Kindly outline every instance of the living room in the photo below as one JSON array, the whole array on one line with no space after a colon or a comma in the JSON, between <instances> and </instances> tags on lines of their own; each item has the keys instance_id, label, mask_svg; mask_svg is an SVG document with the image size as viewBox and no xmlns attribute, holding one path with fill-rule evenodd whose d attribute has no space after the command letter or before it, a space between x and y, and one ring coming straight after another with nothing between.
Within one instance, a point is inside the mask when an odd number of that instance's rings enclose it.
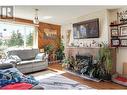
<instances>
[{"instance_id":1,"label":"living room","mask_svg":"<svg viewBox=\"0 0 127 95\"><path fill-rule=\"evenodd\" d=\"M127 43L126 36L127 38L126 26L127 6L101 6L96 6L35 6L6 6L0 7L3 11L8 8L13 9L13 14L11 18L1 14L0 25L0 75L0 85L1 89L13 89L17 90L21 89L44 90L63 90L70 89L74 90L99 89L127 89L126 85L127 79L126 75L127 73L127 58L126 60Z\"/></svg>"}]
</instances>

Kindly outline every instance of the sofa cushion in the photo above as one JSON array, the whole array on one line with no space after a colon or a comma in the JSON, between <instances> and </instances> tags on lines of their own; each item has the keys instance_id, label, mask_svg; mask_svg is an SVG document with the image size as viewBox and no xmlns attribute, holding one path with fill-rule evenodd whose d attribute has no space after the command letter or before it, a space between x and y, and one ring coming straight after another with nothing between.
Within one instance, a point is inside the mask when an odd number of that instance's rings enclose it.
<instances>
[{"instance_id":1,"label":"sofa cushion","mask_svg":"<svg viewBox=\"0 0 127 95\"><path fill-rule=\"evenodd\" d=\"M35 58L35 60L38 60L43 61L45 57L45 53L38 53Z\"/></svg>"},{"instance_id":2,"label":"sofa cushion","mask_svg":"<svg viewBox=\"0 0 127 95\"><path fill-rule=\"evenodd\" d=\"M36 54L40 51L37 49L23 49L21 50L9 50L8 52L8 56L12 55L16 55L20 57L22 60L22 61L26 60L30 60L35 59Z\"/></svg>"},{"instance_id":3,"label":"sofa cushion","mask_svg":"<svg viewBox=\"0 0 127 95\"><path fill-rule=\"evenodd\" d=\"M21 61L21 57L20 59L17 55L11 55L2 63L6 64L5 63L7 64L12 63L17 63Z\"/></svg>"},{"instance_id":4,"label":"sofa cushion","mask_svg":"<svg viewBox=\"0 0 127 95\"><path fill-rule=\"evenodd\" d=\"M17 63L17 67L19 65L29 65L30 64L31 65L35 63L44 62L44 60L40 61L42 60L29 60L27 61L22 61Z\"/></svg>"},{"instance_id":5,"label":"sofa cushion","mask_svg":"<svg viewBox=\"0 0 127 95\"><path fill-rule=\"evenodd\" d=\"M17 55L10 55L8 59L12 59L17 61L15 62L19 62L22 61L20 57Z\"/></svg>"}]
</instances>

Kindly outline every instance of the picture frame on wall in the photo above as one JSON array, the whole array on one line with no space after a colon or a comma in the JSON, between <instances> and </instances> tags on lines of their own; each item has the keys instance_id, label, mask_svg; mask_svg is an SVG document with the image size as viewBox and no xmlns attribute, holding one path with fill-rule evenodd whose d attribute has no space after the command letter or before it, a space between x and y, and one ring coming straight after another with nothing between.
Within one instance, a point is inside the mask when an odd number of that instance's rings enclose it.
<instances>
[{"instance_id":1,"label":"picture frame on wall","mask_svg":"<svg viewBox=\"0 0 127 95\"><path fill-rule=\"evenodd\" d=\"M120 36L127 36L127 26L121 26L120 29Z\"/></svg>"},{"instance_id":2,"label":"picture frame on wall","mask_svg":"<svg viewBox=\"0 0 127 95\"><path fill-rule=\"evenodd\" d=\"M76 39L84 39L95 38L99 38L99 18L95 18L97 19L93 19L89 20L76 23L73 24L73 38Z\"/></svg>"},{"instance_id":3,"label":"picture frame on wall","mask_svg":"<svg viewBox=\"0 0 127 95\"><path fill-rule=\"evenodd\" d=\"M127 39L120 39L121 47L127 47Z\"/></svg>"},{"instance_id":4,"label":"picture frame on wall","mask_svg":"<svg viewBox=\"0 0 127 95\"><path fill-rule=\"evenodd\" d=\"M116 47L120 46L120 39L111 39L111 45L112 47Z\"/></svg>"},{"instance_id":5,"label":"picture frame on wall","mask_svg":"<svg viewBox=\"0 0 127 95\"><path fill-rule=\"evenodd\" d=\"M43 37L44 39L51 40L55 40L57 37L57 30L46 28L44 28Z\"/></svg>"},{"instance_id":6,"label":"picture frame on wall","mask_svg":"<svg viewBox=\"0 0 127 95\"><path fill-rule=\"evenodd\" d=\"M119 34L118 29L112 29L111 31L111 35L112 37L115 36L119 36Z\"/></svg>"}]
</instances>

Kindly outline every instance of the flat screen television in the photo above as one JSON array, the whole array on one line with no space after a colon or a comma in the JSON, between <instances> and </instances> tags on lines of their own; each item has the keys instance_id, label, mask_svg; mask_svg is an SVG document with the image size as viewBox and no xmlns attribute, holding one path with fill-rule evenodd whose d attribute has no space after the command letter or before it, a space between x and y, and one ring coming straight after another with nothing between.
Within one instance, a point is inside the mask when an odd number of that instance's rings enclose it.
<instances>
[{"instance_id":1,"label":"flat screen television","mask_svg":"<svg viewBox=\"0 0 127 95\"><path fill-rule=\"evenodd\" d=\"M94 19L81 22L77 23L74 23L73 26L73 33L74 31L73 35L74 39L79 39L92 38L99 38L99 19L97 18L98 19Z\"/></svg>"}]
</instances>

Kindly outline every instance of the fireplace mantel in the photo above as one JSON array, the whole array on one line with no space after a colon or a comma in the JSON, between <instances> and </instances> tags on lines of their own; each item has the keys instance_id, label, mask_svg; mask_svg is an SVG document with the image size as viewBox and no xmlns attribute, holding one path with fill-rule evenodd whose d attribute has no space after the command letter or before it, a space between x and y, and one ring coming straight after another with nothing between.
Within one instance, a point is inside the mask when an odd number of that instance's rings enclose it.
<instances>
[{"instance_id":1,"label":"fireplace mantel","mask_svg":"<svg viewBox=\"0 0 127 95\"><path fill-rule=\"evenodd\" d=\"M81 49L79 48L83 49L81 48L86 49L99 49L101 47L75 47L69 46L71 47L65 47L68 48L76 48ZM109 47L112 49L117 49L114 47Z\"/></svg>"},{"instance_id":2,"label":"fireplace mantel","mask_svg":"<svg viewBox=\"0 0 127 95\"><path fill-rule=\"evenodd\" d=\"M67 47L66 50L66 57L74 56L74 58L77 54L82 55L88 53L94 56L96 56L97 53L100 48L101 47Z\"/></svg>"},{"instance_id":3,"label":"fireplace mantel","mask_svg":"<svg viewBox=\"0 0 127 95\"><path fill-rule=\"evenodd\" d=\"M99 48L101 47L65 47L68 48L87 48L90 49Z\"/></svg>"}]
</instances>

